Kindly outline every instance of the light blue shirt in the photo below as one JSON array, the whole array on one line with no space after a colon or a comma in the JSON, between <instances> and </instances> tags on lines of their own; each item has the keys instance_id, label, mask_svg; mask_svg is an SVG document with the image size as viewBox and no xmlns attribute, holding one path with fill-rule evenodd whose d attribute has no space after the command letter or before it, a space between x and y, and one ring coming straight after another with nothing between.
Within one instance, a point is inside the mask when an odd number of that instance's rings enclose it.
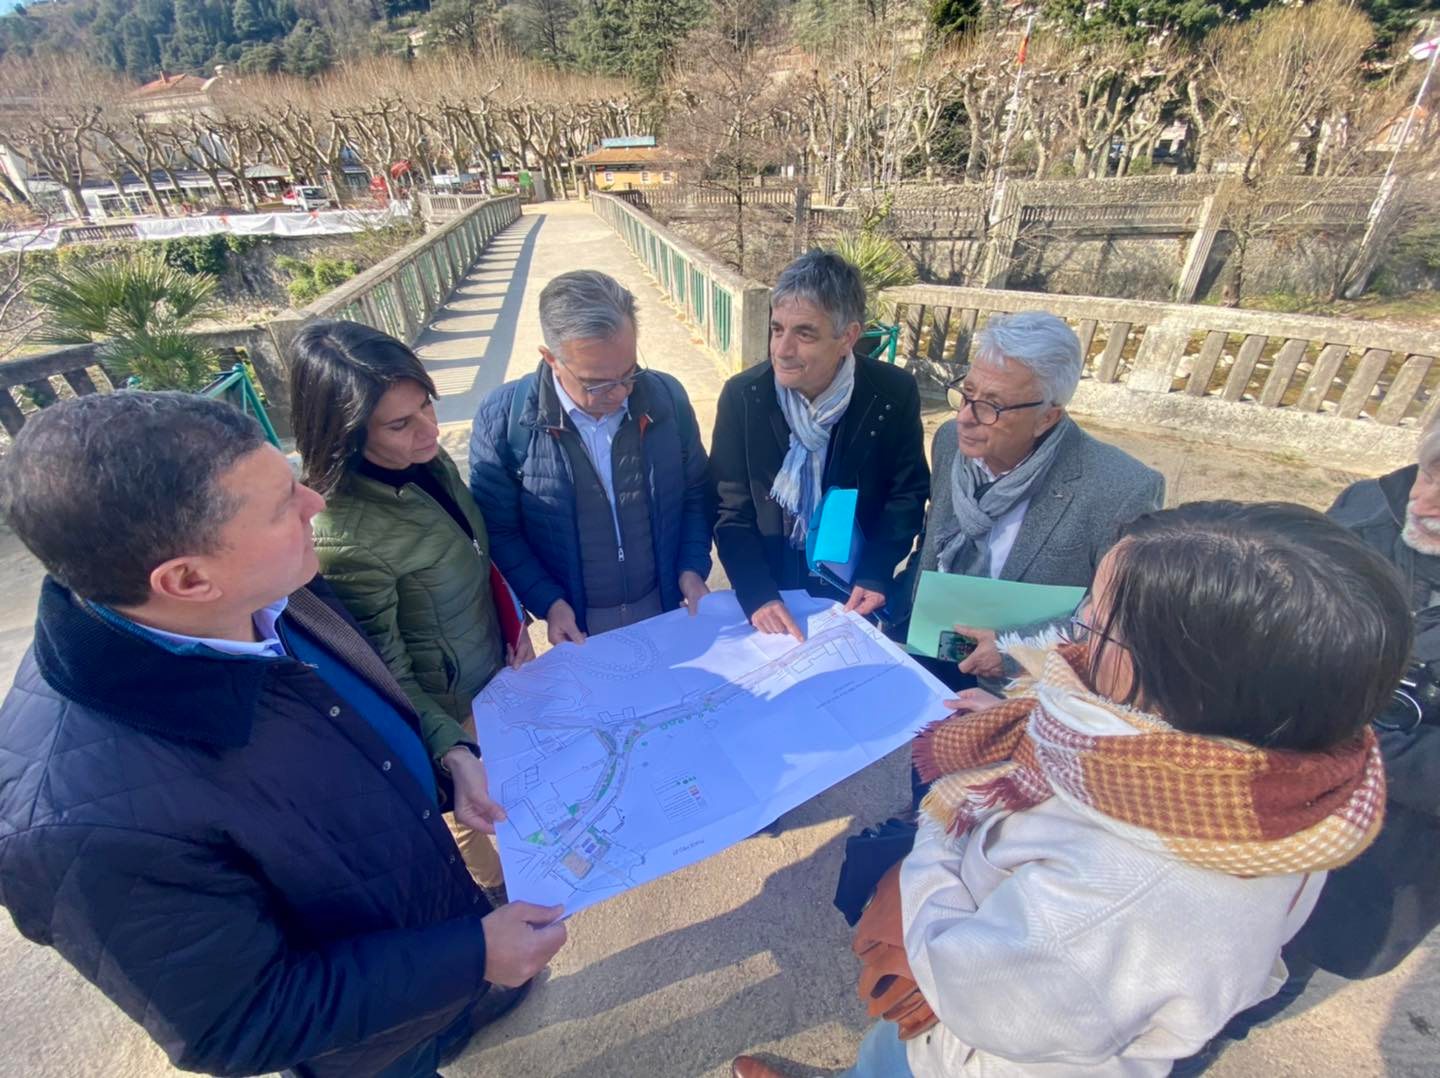
<instances>
[{"instance_id":1,"label":"light blue shirt","mask_svg":"<svg viewBox=\"0 0 1440 1078\"><path fill-rule=\"evenodd\" d=\"M203 647L219 653L245 657L282 658L287 654L278 634L277 621L288 605L288 596L257 611L252 617L258 641L250 642L225 639L192 637L162 630L145 625L139 626L143 631L186 650Z\"/></svg>"},{"instance_id":2,"label":"light blue shirt","mask_svg":"<svg viewBox=\"0 0 1440 1078\"><path fill-rule=\"evenodd\" d=\"M615 522L617 544L623 549L623 541L616 503L613 475L612 452L613 442L628 413L628 398L613 412L599 420L584 411L568 394L556 377L554 386L561 403L576 429L599 478L612 509L612 516Z\"/></svg>"},{"instance_id":3,"label":"light blue shirt","mask_svg":"<svg viewBox=\"0 0 1440 1078\"><path fill-rule=\"evenodd\" d=\"M364 678L301 631L292 634L292 649L287 650L279 635L277 622L289 604L286 596L251 615L258 640L254 642L187 636L142 625L101 604L90 604L101 617L130 631L153 637L169 650L182 655L206 651L248 659L277 659L289 657L305 663L373 728L416 779L423 794L434 804L438 802L429 756L420 738L391 703L385 700Z\"/></svg>"}]
</instances>

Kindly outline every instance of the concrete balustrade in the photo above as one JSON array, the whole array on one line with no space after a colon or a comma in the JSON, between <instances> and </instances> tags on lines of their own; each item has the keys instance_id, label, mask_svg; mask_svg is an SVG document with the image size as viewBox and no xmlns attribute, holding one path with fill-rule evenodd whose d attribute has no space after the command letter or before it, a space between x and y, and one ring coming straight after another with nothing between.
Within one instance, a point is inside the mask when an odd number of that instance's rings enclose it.
<instances>
[{"instance_id":1,"label":"concrete balustrade","mask_svg":"<svg viewBox=\"0 0 1440 1078\"><path fill-rule=\"evenodd\" d=\"M286 354L297 331L311 318L338 318L363 322L413 345L429 321L494 236L520 216L519 198L512 195L475 201L453 219L298 311L287 311L262 324L224 326L198 331L193 335L225 357L244 357L252 363L265 395L268 415L283 437L289 429L289 399ZM77 395L100 390L89 370L104 367L98 357L99 344L82 344L0 362L0 425L13 437L23 425L26 417L12 391L28 388L29 402L43 407L56 397L55 377L63 380Z\"/></svg>"},{"instance_id":2,"label":"concrete balustrade","mask_svg":"<svg viewBox=\"0 0 1440 1078\"><path fill-rule=\"evenodd\" d=\"M1338 452L1382 464L1409 460L1417 430L1440 409L1440 332L1362 321L1190 305L962 287L915 286L885 291L902 325L900 354L926 389L937 391L967 363L975 330L996 314L1042 309L1066 319L1078 333L1086 358L1086 374L1075 407L1118 421L1180 428L1225 442L1319 454Z\"/></svg>"}]
</instances>

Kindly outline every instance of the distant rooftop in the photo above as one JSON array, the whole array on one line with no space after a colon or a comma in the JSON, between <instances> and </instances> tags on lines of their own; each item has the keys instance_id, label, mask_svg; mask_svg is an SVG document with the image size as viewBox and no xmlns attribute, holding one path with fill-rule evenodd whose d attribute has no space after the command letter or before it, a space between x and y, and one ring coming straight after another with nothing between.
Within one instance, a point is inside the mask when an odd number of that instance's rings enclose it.
<instances>
[{"instance_id":1,"label":"distant rooftop","mask_svg":"<svg viewBox=\"0 0 1440 1078\"><path fill-rule=\"evenodd\" d=\"M131 93L133 98L173 96L192 93L196 94L203 93L213 79L200 77L192 74L184 73L173 75L164 75L141 86Z\"/></svg>"},{"instance_id":2,"label":"distant rooftop","mask_svg":"<svg viewBox=\"0 0 1440 1078\"><path fill-rule=\"evenodd\" d=\"M595 166L622 165L646 165L667 166L674 163L674 158L664 149L654 146L640 146L633 148L606 147L579 159L579 164Z\"/></svg>"}]
</instances>

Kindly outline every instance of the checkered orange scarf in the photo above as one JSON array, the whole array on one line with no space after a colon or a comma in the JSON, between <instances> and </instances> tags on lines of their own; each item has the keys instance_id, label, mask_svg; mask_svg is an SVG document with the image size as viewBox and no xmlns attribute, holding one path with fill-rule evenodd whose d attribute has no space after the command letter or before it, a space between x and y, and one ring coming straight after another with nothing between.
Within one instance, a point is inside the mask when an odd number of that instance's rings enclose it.
<instances>
[{"instance_id":1,"label":"checkered orange scarf","mask_svg":"<svg viewBox=\"0 0 1440 1078\"><path fill-rule=\"evenodd\" d=\"M1066 644L1044 648L1020 643L1007 649L1028 673L1013 685L1011 698L981 712L954 716L930 726L914 743L914 760L921 779L934 783L921 808L953 834L961 835L991 810L1020 811L1056 796L1082 815L1134 843L1208 869L1246 878L1339 868L1360 854L1380 832L1385 796L1383 765L1375 736L1369 728L1352 742L1323 753L1260 749L1240 742L1179 732L1154 716L1115 704L1091 691L1084 682L1089 653L1082 645Z\"/></svg>"}]
</instances>

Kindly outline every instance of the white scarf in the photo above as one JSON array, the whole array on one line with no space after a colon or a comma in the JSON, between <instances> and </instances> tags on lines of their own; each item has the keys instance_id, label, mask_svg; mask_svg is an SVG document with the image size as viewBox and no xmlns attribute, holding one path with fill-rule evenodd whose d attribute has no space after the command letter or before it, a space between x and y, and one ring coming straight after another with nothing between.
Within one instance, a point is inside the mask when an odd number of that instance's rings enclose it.
<instances>
[{"instance_id":1,"label":"white scarf","mask_svg":"<svg viewBox=\"0 0 1440 1078\"><path fill-rule=\"evenodd\" d=\"M790 431L789 448L771 489L771 496L792 518L789 537L791 546L803 549L810 519L819 500L823 483L823 468L831 430L847 410L854 388L855 359L852 351L843 361L829 387L810 402L799 391L776 384L777 399Z\"/></svg>"}]
</instances>

